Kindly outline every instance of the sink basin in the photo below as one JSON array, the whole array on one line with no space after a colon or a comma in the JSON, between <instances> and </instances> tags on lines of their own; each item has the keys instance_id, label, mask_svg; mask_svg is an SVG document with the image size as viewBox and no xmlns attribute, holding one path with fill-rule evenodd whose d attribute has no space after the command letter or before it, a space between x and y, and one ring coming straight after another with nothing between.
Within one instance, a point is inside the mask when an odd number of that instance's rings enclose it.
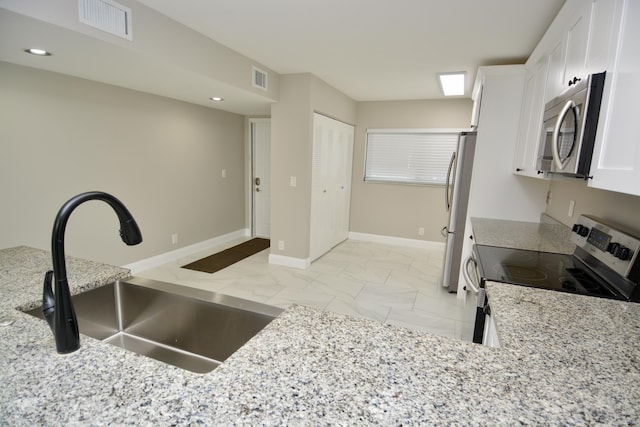
<instances>
[{"instance_id":1,"label":"sink basin","mask_svg":"<svg viewBox=\"0 0 640 427\"><path fill-rule=\"evenodd\" d=\"M72 297L79 325L80 333L175 366L198 373L210 372L254 336L284 310L279 308L221 294L153 280L132 277L124 281L118 281ZM42 318L42 311L38 308L27 313Z\"/></svg>"}]
</instances>

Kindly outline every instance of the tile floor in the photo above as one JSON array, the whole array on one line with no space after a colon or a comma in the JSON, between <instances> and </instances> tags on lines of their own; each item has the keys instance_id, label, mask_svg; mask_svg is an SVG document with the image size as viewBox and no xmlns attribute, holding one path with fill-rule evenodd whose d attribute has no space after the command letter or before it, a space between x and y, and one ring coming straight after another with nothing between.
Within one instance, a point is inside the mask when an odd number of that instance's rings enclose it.
<instances>
[{"instance_id":1,"label":"tile floor","mask_svg":"<svg viewBox=\"0 0 640 427\"><path fill-rule=\"evenodd\" d=\"M209 251L192 255L156 268L137 273L138 276L222 293L284 308L295 303L343 314L361 317L459 339L470 340L473 309L465 308L465 300L458 299L439 285L444 255L442 250L420 249L351 240L345 241L316 261L306 270L268 264L268 249L215 273L211 274L186 269L179 267L239 243L243 240L238 240ZM470 297L467 304L473 303Z\"/></svg>"}]
</instances>

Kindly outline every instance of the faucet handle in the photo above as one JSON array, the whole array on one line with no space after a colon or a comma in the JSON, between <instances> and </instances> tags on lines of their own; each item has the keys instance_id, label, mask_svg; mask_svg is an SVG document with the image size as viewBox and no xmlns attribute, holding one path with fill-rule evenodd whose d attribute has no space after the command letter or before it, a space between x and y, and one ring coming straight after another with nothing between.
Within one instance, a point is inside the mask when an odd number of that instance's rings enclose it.
<instances>
[{"instance_id":1,"label":"faucet handle","mask_svg":"<svg viewBox=\"0 0 640 427\"><path fill-rule=\"evenodd\" d=\"M43 303L41 309L43 315L50 327L53 332L54 330L54 319L55 303L54 294L52 288L52 280L54 273L52 270L46 272L43 285Z\"/></svg>"}]
</instances>

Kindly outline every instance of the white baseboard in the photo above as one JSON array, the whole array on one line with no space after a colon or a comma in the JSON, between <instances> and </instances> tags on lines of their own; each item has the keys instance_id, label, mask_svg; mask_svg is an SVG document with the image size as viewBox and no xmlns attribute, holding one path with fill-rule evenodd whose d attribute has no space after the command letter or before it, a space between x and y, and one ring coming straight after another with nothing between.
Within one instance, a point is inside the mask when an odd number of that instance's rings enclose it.
<instances>
[{"instance_id":1,"label":"white baseboard","mask_svg":"<svg viewBox=\"0 0 640 427\"><path fill-rule=\"evenodd\" d=\"M132 263L121 267L131 270L132 275L179 259L201 251L204 251L237 239L250 236L250 230L246 228L187 246L168 252Z\"/></svg>"},{"instance_id":2,"label":"white baseboard","mask_svg":"<svg viewBox=\"0 0 640 427\"><path fill-rule=\"evenodd\" d=\"M446 243L442 242L429 241L389 236L355 232L349 232L348 237L351 240L355 240L386 244L400 246L425 249L444 250Z\"/></svg>"},{"instance_id":3,"label":"white baseboard","mask_svg":"<svg viewBox=\"0 0 640 427\"><path fill-rule=\"evenodd\" d=\"M268 258L268 263L272 264L295 268L300 269L304 269L308 268L311 264L310 259L303 259L274 254L270 254Z\"/></svg>"},{"instance_id":4,"label":"white baseboard","mask_svg":"<svg viewBox=\"0 0 640 427\"><path fill-rule=\"evenodd\" d=\"M236 231L204 241L200 242L152 257L131 263L121 267L131 270L132 275L142 271L148 270L193 254L215 248L215 247L240 238L246 237L250 237L250 229L241 229ZM348 239L408 247L427 249L444 250L445 246L445 242L436 242L388 236L354 232L349 232ZM310 258L304 259L273 254L269 254L268 261L271 264L300 269L310 268L311 262Z\"/></svg>"}]
</instances>

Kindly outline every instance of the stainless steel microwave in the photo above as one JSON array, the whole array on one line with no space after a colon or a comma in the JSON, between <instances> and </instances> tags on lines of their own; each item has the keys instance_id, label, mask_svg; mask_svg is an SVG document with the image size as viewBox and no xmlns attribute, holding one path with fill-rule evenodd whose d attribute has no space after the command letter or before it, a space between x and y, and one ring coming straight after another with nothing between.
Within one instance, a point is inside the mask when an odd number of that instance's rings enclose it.
<instances>
[{"instance_id":1,"label":"stainless steel microwave","mask_svg":"<svg viewBox=\"0 0 640 427\"><path fill-rule=\"evenodd\" d=\"M587 78L582 80L576 79L570 83L571 87L561 95L554 98L545 105L537 162L537 169L541 171L588 179L603 91L605 72L591 75Z\"/></svg>"}]
</instances>

